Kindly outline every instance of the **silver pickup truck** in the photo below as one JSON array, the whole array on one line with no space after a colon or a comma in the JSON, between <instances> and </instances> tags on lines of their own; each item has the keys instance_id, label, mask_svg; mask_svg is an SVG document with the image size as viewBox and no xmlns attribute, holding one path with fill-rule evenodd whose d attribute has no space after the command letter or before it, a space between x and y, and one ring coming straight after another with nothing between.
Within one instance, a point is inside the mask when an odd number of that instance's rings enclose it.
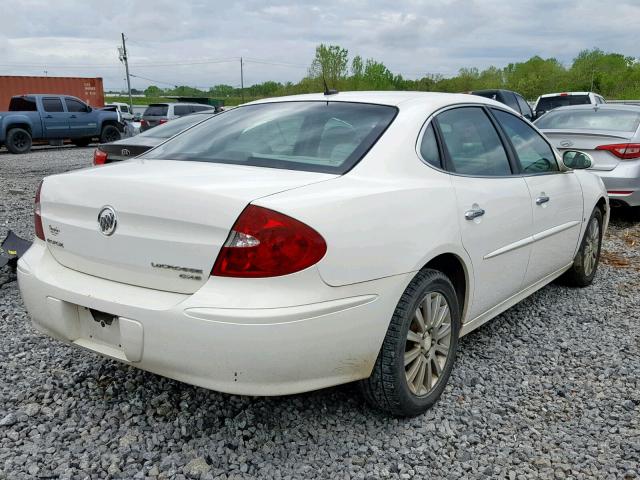
<instances>
[{"instance_id":1,"label":"silver pickup truck","mask_svg":"<svg viewBox=\"0 0 640 480\"><path fill-rule=\"evenodd\" d=\"M64 95L38 94L28 94L12 97L8 112L0 112L0 145L5 145L10 152L20 154L29 152L34 141L59 141L68 139L78 146L87 146L94 138L105 144L120 139L124 127L118 112L112 109L95 109L75 97Z\"/></svg>"}]
</instances>

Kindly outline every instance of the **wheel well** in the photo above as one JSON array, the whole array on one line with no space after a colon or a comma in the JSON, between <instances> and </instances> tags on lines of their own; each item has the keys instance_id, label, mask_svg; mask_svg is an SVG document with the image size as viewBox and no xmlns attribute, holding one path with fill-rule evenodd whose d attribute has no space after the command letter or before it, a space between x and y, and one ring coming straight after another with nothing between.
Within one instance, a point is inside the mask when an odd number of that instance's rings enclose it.
<instances>
[{"instance_id":1,"label":"wheel well","mask_svg":"<svg viewBox=\"0 0 640 480\"><path fill-rule=\"evenodd\" d=\"M107 120L103 122L101 126L101 131L108 125L110 125L115 127L120 131L122 131L120 124L116 121L111 120Z\"/></svg>"},{"instance_id":2,"label":"wheel well","mask_svg":"<svg viewBox=\"0 0 640 480\"><path fill-rule=\"evenodd\" d=\"M448 277L452 283L455 289L463 318L466 310L466 304L465 302L467 290L467 281L465 268L463 263L457 255L450 253L445 253L433 258L423 267L440 271Z\"/></svg>"},{"instance_id":3,"label":"wheel well","mask_svg":"<svg viewBox=\"0 0 640 480\"><path fill-rule=\"evenodd\" d=\"M601 197L596 204L596 207L600 209L603 216L603 218L606 214L607 213L606 208L606 200L602 197Z\"/></svg>"},{"instance_id":4,"label":"wheel well","mask_svg":"<svg viewBox=\"0 0 640 480\"><path fill-rule=\"evenodd\" d=\"M7 134L11 129L16 128L20 128L26 130L31 136L32 132L31 128L29 124L15 123L17 124L12 124L7 127L6 130Z\"/></svg>"}]
</instances>

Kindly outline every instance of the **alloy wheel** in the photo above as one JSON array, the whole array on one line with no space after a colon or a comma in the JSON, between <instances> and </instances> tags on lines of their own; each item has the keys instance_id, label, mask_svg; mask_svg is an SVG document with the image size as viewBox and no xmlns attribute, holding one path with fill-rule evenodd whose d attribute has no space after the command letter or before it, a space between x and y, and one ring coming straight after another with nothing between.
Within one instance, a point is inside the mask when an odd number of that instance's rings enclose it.
<instances>
[{"instance_id":1,"label":"alloy wheel","mask_svg":"<svg viewBox=\"0 0 640 480\"><path fill-rule=\"evenodd\" d=\"M408 387L415 396L426 396L435 386L441 377L449 355L452 334L450 309L446 299L440 292L429 292L419 304L414 313L407 335L404 358L405 373Z\"/></svg>"},{"instance_id":2,"label":"alloy wheel","mask_svg":"<svg viewBox=\"0 0 640 480\"><path fill-rule=\"evenodd\" d=\"M596 264L599 251L599 245L600 229L598 220L594 216L589 224L585 238L585 243L583 255L583 266L585 275L590 276L594 269Z\"/></svg>"}]
</instances>

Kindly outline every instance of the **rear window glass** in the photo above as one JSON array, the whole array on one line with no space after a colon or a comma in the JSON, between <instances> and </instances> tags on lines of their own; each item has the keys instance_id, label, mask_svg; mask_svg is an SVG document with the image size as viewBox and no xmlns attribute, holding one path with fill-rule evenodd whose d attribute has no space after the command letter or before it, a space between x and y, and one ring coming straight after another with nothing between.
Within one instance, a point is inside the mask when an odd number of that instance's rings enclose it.
<instances>
[{"instance_id":1,"label":"rear window glass","mask_svg":"<svg viewBox=\"0 0 640 480\"><path fill-rule=\"evenodd\" d=\"M563 106L590 104L591 101L588 95L568 95L564 96L544 97L539 100L539 101L536 107L536 111L548 111Z\"/></svg>"},{"instance_id":2,"label":"rear window glass","mask_svg":"<svg viewBox=\"0 0 640 480\"><path fill-rule=\"evenodd\" d=\"M13 97L10 101L9 111L37 111L37 107L36 103L35 98L31 97Z\"/></svg>"},{"instance_id":3,"label":"rear window glass","mask_svg":"<svg viewBox=\"0 0 640 480\"><path fill-rule=\"evenodd\" d=\"M166 116L168 112L168 105L158 104L156 105L149 105L146 109L143 115L146 116Z\"/></svg>"},{"instance_id":4,"label":"rear window glass","mask_svg":"<svg viewBox=\"0 0 640 480\"><path fill-rule=\"evenodd\" d=\"M194 114L185 116L175 119L151 129L144 131L137 136L141 137L164 138L171 137L197 123L206 119L211 118L211 115L205 114Z\"/></svg>"},{"instance_id":5,"label":"rear window glass","mask_svg":"<svg viewBox=\"0 0 640 480\"><path fill-rule=\"evenodd\" d=\"M369 104L319 101L315 102L282 102L243 106L215 116L208 121L196 126L146 154L147 158L224 163L342 174L346 172L362 158L393 120L397 111L396 107Z\"/></svg>"},{"instance_id":6,"label":"rear window glass","mask_svg":"<svg viewBox=\"0 0 640 480\"><path fill-rule=\"evenodd\" d=\"M539 129L585 129L608 130L630 132L635 132L638 128L640 124L640 110L636 111L600 109L575 110L571 109L548 112L534 123Z\"/></svg>"},{"instance_id":7,"label":"rear window glass","mask_svg":"<svg viewBox=\"0 0 640 480\"><path fill-rule=\"evenodd\" d=\"M64 111L61 99L59 98L48 97L42 99L43 108L47 112L62 112Z\"/></svg>"}]
</instances>

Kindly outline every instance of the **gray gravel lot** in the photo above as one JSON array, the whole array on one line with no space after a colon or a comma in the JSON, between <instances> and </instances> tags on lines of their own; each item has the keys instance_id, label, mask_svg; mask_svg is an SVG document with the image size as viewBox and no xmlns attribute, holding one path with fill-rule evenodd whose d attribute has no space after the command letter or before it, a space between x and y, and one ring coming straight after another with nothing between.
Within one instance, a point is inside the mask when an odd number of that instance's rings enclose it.
<instances>
[{"instance_id":1,"label":"gray gravel lot","mask_svg":"<svg viewBox=\"0 0 640 480\"><path fill-rule=\"evenodd\" d=\"M63 345L37 333L29 324L13 275L6 266L0 274L0 478L351 478L577 478L639 478L640 465L640 222L631 215L616 214L605 242L603 261L594 285L585 289L572 289L552 284L463 339L452 378L440 402L424 416L407 420L391 419L366 407L352 384L307 394L276 398L256 398L225 395L169 380ZM0 239L9 227L25 237L32 238L32 203L37 182L45 175L90 165L92 148L43 148L21 157L0 152Z\"/></svg>"}]
</instances>

